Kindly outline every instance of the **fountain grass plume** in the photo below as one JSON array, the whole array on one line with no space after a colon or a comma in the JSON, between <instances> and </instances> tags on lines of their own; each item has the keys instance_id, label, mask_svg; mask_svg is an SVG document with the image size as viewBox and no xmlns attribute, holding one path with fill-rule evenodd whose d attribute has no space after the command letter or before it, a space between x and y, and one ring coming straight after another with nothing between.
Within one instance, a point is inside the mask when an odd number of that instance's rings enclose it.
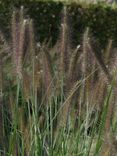
<instances>
[{"instance_id":1,"label":"fountain grass plume","mask_svg":"<svg viewBox=\"0 0 117 156\"><path fill-rule=\"evenodd\" d=\"M60 40L59 42L60 46L59 44L60 54L60 72L62 73L62 77L64 77L66 72L68 69L69 64L70 52L71 52L70 49L71 51L70 46L71 46L70 44L71 40L71 36L69 22L68 11L66 6L64 6L62 14L61 29L60 36Z\"/></svg>"},{"instance_id":2,"label":"fountain grass plume","mask_svg":"<svg viewBox=\"0 0 117 156\"><path fill-rule=\"evenodd\" d=\"M23 13L23 7L21 7L19 15L19 19L18 21L18 16L16 11L13 12L12 19L12 48L13 52L12 56L13 64L17 77L21 79L22 75L22 59L23 51L25 36L25 27L26 21L24 20Z\"/></svg>"},{"instance_id":3,"label":"fountain grass plume","mask_svg":"<svg viewBox=\"0 0 117 156\"><path fill-rule=\"evenodd\" d=\"M96 42L95 44L93 40L91 40L88 44L89 51L92 53L95 59L101 70L105 77L105 81L107 78L108 83L111 83L111 79L112 81L111 76L107 67L106 66L106 65L102 57L100 49L96 46Z\"/></svg>"},{"instance_id":4,"label":"fountain grass plume","mask_svg":"<svg viewBox=\"0 0 117 156\"><path fill-rule=\"evenodd\" d=\"M33 20L31 19L29 19L29 24L28 25L29 29L28 27L29 31L28 30L29 34L29 48L31 55L31 57L35 57L35 45L34 32Z\"/></svg>"},{"instance_id":5,"label":"fountain grass plume","mask_svg":"<svg viewBox=\"0 0 117 156\"><path fill-rule=\"evenodd\" d=\"M77 63L81 55L81 53L79 53L80 46L79 44L75 50L74 50L70 60L69 67L68 76L70 79L73 75L74 73L75 75Z\"/></svg>"},{"instance_id":6,"label":"fountain grass plume","mask_svg":"<svg viewBox=\"0 0 117 156\"><path fill-rule=\"evenodd\" d=\"M111 53L113 44L113 40L111 39L109 39L106 47L105 56L105 62L108 63L110 62Z\"/></svg>"},{"instance_id":7,"label":"fountain grass plume","mask_svg":"<svg viewBox=\"0 0 117 156\"><path fill-rule=\"evenodd\" d=\"M43 63L42 62L43 72L43 80L44 80L43 82L45 90L46 97L48 97L45 99L48 99L50 95L51 97L52 93L52 89L54 84L54 79L53 81L54 77L53 62L51 58L51 56L49 52L49 48L48 47L49 45L45 43L42 47L41 49L42 53L42 57Z\"/></svg>"}]
</instances>

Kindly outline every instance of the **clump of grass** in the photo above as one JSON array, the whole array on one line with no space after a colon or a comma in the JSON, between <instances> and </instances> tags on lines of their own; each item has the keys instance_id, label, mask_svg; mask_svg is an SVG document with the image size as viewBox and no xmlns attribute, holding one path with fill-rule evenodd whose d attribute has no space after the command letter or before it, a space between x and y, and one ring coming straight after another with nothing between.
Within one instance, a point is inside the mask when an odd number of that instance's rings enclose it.
<instances>
[{"instance_id":1,"label":"clump of grass","mask_svg":"<svg viewBox=\"0 0 117 156\"><path fill-rule=\"evenodd\" d=\"M33 20L29 19L25 20L24 17L23 8L19 11L14 11L12 17L12 29L11 36L12 38L10 44L5 40L3 36L0 36L0 39L4 40L4 44L0 43L0 55L6 59L1 59L0 76L0 88L2 95L0 98L1 107L0 117L2 133L0 133L0 142L2 146L1 148L1 154L5 152L5 155L36 155L34 156L43 155L81 155L86 156L99 154L107 152L112 154L115 150L116 142L115 136L116 132L116 124L113 125L113 117L114 119L113 110L115 109L116 97L116 72L113 68L113 64L116 66L116 58L112 64L113 58L111 57L112 45L112 40L109 41L106 50L106 54L102 56L100 47L95 43L93 38L90 34L90 30L88 27L83 35L81 44L76 47L72 47L72 40L69 23L69 14L67 9L65 6L63 10L60 38L55 46L60 48L58 49L50 46L51 40L40 44L39 50L36 46L34 31ZM12 70L8 70L6 65L3 69L2 65L7 61L9 66L13 63ZM108 144L108 152L105 145ZM11 50L10 56L7 52ZM102 148L105 149L103 152Z\"/></svg>"}]
</instances>

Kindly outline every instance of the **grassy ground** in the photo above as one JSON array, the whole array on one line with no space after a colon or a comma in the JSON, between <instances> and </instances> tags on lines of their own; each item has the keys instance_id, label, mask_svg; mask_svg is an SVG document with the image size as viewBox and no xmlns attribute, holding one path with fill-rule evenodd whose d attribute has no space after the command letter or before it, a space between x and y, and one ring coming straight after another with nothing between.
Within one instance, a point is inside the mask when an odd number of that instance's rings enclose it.
<instances>
[{"instance_id":1,"label":"grassy ground","mask_svg":"<svg viewBox=\"0 0 117 156\"><path fill-rule=\"evenodd\" d=\"M0 97L0 154L6 156L16 155L21 156L94 156L98 155L103 156L115 156L117 143L116 137L117 133L116 104L116 71L117 59L116 50L113 46L112 40L109 40L104 54L100 53L100 48L91 35L88 27L84 33L83 32L81 44L76 47L72 47L72 38L69 29L67 10L68 9L64 8L61 21L60 36L55 46L51 48L51 41L45 41L43 44L35 42L35 36L33 28L33 23L31 19L24 20L23 9L22 7L21 10L13 12L11 24L11 41L8 42L1 33L0 36L0 88L1 92Z\"/></svg>"}]
</instances>

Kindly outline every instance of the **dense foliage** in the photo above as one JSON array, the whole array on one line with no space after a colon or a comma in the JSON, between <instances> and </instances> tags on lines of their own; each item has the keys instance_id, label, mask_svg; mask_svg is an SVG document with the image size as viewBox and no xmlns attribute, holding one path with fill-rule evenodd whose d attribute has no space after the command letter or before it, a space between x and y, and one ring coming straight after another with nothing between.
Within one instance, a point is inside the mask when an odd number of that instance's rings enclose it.
<instances>
[{"instance_id":1,"label":"dense foliage","mask_svg":"<svg viewBox=\"0 0 117 156\"><path fill-rule=\"evenodd\" d=\"M86 27L90 27L92 34L100 41L100 45L102 42L104 46L105 45L108 39L113 39L117 42L117 18L116 20L117 15L117 11L116 7L115 9L108 5L96 4L95 6L94 4L86 6L81 6L83 5L79 4L71 3L73 4L68 4L70 17L69 22L70 24L71 22L72 31L72 35L74 39L74 44L78 44L81 39L81 35L83 31L84 31ZM63 3L59 2L55 2L49 1L50 2L45 2L37 1L39 2L25 0L15 1L11 1L7 0L0 3L0 27L6 34L8 36L10 28L8 26L10 22L12 12L15 7L19 7L23 5L26 9L26 14L33 18L35 23L35 27L37 32L37 40L43 41L44 39L52 37L53 43L57 42L56 41L57 37L59 33L60 22L61 14L63 6Z\"/></svg>"}]
</instances>

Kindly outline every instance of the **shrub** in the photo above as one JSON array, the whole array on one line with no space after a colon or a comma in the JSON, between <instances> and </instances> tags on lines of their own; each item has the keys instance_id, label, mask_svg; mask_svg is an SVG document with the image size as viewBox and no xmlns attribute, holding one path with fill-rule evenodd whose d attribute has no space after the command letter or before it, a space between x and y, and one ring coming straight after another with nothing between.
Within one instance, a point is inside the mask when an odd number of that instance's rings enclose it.
<instances>
[{"instance_id":1,"label":"shrub","mask_svg":"<svg viewBox=\"0 0 117 156\"><path fill-rule=\"evenodd\" d=\"M54 2L50 1L46 2L38 1L28 1L24 0L20 1L15 1L11 0L13 1L2 1L0 4L0 11L1 9L0 16L0 26L4 33L5 33L7 37L10 31L9 25L10 21L11 14L12 16L12 11L14 7L20 8L21 4L25 7L26 11L25 13L34 19L35 30L37 35L36 36L37 40L41 41L42 42L43 41L47 38L52 38L53 44L55 44L57 40L57 38L59 34L60 21L62 9L64 5L67 5L69 12L69 16L71 24L73 36L73 42L76 46L82 40L81 38L82 34L86 28L86 27L90 27L91 32L99 43L101 47L105 47L106 43L107 43L108 39L113 39L113 41L117 42L117 22L116 18L117 16L117 12L116 7L114 8L108 5L99 3L94 5L95 4L92 4L84 6L81 4L75 3L65 4L61 2Z\"/></svg>"}]
</instances>

